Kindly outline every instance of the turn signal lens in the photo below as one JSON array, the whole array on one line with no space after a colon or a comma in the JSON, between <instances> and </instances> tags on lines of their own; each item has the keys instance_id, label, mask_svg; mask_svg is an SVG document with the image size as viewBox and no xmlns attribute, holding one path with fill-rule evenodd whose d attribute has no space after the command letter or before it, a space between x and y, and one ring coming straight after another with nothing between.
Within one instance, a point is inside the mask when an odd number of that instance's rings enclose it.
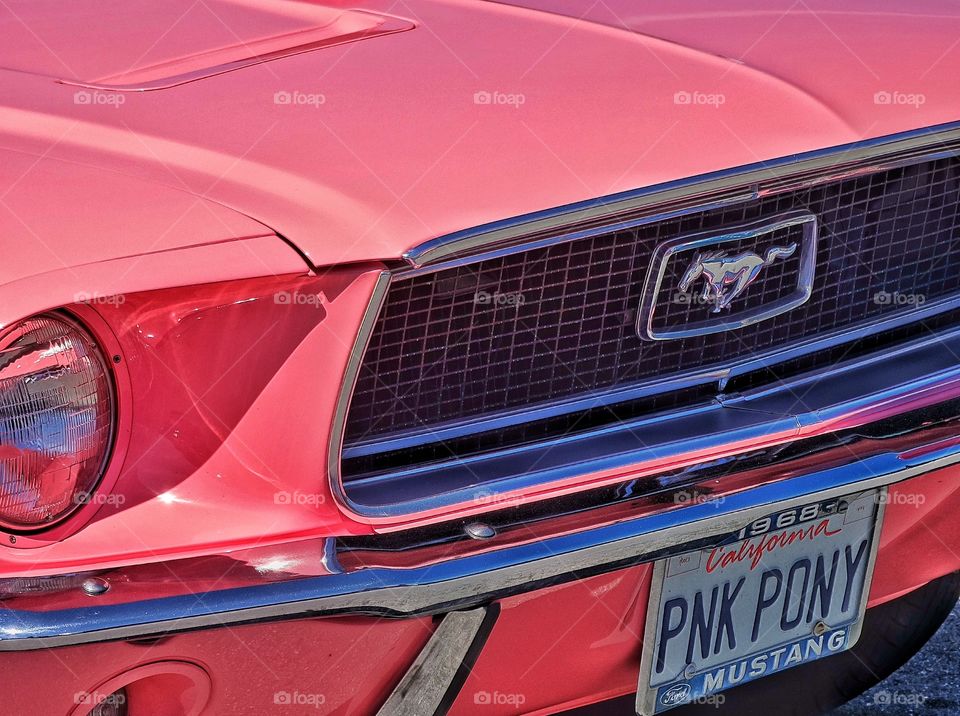
<instances>
[{"instance_id":1,"label":"turn signal lens","mask_svg":"<svg viewBox=\"0 0 960 716\"><path fill-rule=\"evenodd\" d=\"M83 505L101 477L111 446L115 409L113 388L107 363L92 336L77 323L59 315L46 314L26 319L0 334L0 524L13 529L34 529L51 524Z\"/></svg>"}]
</instances>

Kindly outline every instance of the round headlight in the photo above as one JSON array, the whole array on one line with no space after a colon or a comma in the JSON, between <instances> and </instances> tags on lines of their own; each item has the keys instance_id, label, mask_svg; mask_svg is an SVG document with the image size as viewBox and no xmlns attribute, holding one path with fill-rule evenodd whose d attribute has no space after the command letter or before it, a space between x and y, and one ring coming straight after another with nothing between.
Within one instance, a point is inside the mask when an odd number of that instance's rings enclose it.
<instances>
[{"instance_id":1,"label":"round headlight","mask_svg":"<svg viewBox=\"0 0 960 716\"><path fill-rule=\"evenodd\" d=\"M92 336L77 323L63 316L46 314L27 319L0 333L0 524L11 529L36 529L57 521L85 503L102 475L111 447L115 409L113 388L107 363Z\"/></svg>"}]
</instances>

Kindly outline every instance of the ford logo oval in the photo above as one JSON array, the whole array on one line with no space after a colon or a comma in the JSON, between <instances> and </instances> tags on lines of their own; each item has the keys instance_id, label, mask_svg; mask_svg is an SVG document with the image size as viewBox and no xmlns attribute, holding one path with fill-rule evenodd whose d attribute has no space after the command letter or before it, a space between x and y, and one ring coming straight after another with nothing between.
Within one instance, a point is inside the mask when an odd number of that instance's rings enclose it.
<instances>
[{"instance_id":1,"label":"ford logo oval","mask_svg":"<svg viewBox=\"0 0 960 716\"><path fill-rule=\"evenodd\" d=\"M674 706L682 704L689 700L690 696L691 688L688 683L680 683L671 687L661 694L660 699L661 704L665 706Z\"/></svg>"}]
</instances>

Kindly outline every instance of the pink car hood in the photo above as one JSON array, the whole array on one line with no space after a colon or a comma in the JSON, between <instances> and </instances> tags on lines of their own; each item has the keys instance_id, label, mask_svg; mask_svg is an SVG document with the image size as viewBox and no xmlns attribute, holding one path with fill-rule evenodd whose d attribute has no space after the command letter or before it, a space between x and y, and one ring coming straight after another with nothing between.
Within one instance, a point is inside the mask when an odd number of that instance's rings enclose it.
<instances>
[{"instance_id":1,"label":"pink car hood","mask_svg":"<svg viewBox=\"0 0 960 716\"><path fill-rule=\"evenodd\" d=\"M362 0L347 7L286 0L219 0L210 3L80 0L67 4L30 0L0 6L0 148L31 157L44 169L57 161L136 178L112 207L131 227L114 250L123 256L145 249L135 227L163 190L185 192L263 224L295 244L316 265L395 257L425 240L495 220L688 176L960 119L960 18L953 3L941 0L795 2L786 0L672 0L668 2L529 0L514 5L473 0ZM85 223L72 220L94 188L75 183L65 192L31 169L21 181L45 181L63 227L45 234L45 242L73 242ZM9 217L0 221L6 240L30 230Z\"/></svg>"}]
</instances>

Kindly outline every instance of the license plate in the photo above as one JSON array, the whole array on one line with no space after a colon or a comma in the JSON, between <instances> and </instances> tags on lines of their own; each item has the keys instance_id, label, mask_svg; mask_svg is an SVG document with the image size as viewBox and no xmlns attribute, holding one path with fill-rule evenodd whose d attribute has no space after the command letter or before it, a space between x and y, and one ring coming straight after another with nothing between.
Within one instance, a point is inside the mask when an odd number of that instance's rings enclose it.
<instances>
[{"instance_id":1,"label":"license plate","mask_svg":"<svg viewBox=\"0 0 960 716\"><path fill-rule=\"evenodd\" d=\"M637 714L650 716L684 704L709 702L712 696L735 686L851 648L858 640L874 565L885 490L874 490L783 510L757 520L710 547L658 561L654 566L637 700Z\"/></svg>"}]
</instances>

